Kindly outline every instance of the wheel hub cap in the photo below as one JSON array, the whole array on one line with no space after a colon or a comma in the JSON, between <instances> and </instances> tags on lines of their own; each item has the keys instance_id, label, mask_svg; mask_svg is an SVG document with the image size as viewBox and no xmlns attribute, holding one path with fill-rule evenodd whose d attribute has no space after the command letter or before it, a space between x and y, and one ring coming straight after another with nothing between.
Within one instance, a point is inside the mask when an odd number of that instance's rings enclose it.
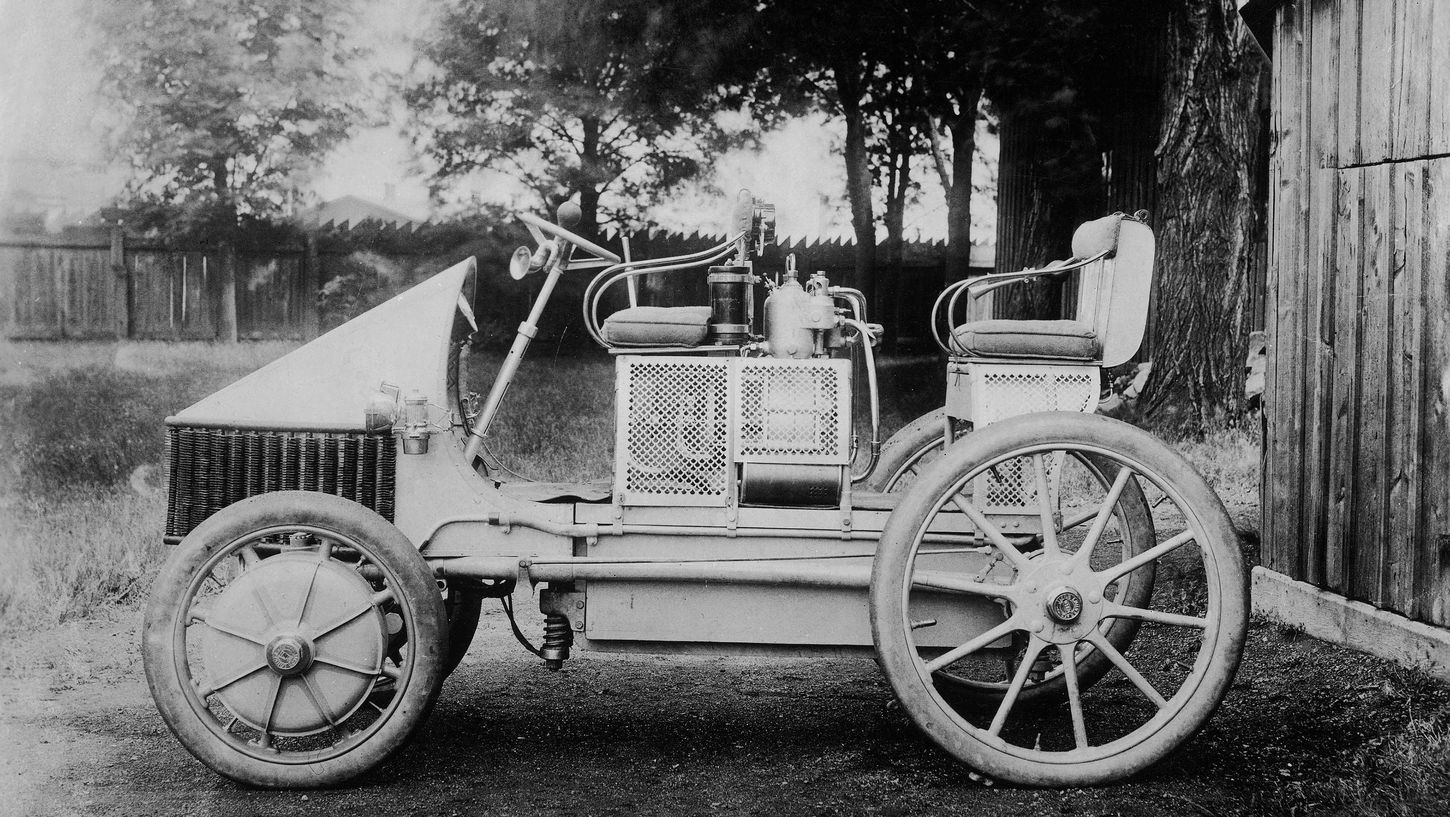
<instances>
[{"instance_id":1,"label":"wheel hub cap","mask_svg":"<svg viewBox=\"0 0 1450 817\"><path fill-rule=\"evenodd\" d=\"M272 670L284 676L292 676L302 674L312 665L312 645L308 640L296 635L283 635L275 638L268 645L266 651L266 661Z\"/></svg>"},{"instance_id":2,"label":"wheel hub cap","mask_svg":"<svg viewBox=\"0 0 1450 817\"><path fill-rule=\"evenodd\" d=\"M1083 611L1083 600L1081 595L1075 590L1071 588L1061 588L1050 594L1047 609L1050 616L1059 623L1072 623L1080 617Z\"/></svg>"}]
</instances>

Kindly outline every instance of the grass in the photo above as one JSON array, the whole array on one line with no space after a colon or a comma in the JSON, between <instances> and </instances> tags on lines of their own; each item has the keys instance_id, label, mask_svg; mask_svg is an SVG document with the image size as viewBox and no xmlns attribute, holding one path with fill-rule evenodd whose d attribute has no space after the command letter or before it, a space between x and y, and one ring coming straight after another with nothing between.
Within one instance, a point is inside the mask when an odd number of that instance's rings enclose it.
<instances>
[{"instance_id":1,"label":"grass","mask_svg":"<svg viewBox=\"0 0 1450 817\"><path fill-rule=\"evenodd\" d=\"M137 343L4 343L0 345L0 408L10 420L0 427L0 617L0 629L49 625L94 613L108 605L140 598L166 552L159 539L163 517L164 417L296 346L274 343L236 345Z\"/></svg>"}]
</instances>

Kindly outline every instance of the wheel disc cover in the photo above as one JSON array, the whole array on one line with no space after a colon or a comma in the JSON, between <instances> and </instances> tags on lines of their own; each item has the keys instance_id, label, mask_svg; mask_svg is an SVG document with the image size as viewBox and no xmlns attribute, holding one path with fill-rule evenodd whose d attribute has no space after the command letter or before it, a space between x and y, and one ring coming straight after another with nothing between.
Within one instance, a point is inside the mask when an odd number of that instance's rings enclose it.
<instances>
[{"instance_id":1,"label":"wheel disc cover","mask_svg":"<svg viewBox=\"0 0 1450 817\"><path fill-rule=\"evenodd\" d=\"M345 564L309 552L278 555L261 561L228 585L204 610L201 656L206 675L197 683L215 687L217 697L240 721L259 731L295 736L313 734L347 719L364 703L381 674L388 634L383 614L373 603L373 590L365 580Z\"/></svg>"}]
</instances>

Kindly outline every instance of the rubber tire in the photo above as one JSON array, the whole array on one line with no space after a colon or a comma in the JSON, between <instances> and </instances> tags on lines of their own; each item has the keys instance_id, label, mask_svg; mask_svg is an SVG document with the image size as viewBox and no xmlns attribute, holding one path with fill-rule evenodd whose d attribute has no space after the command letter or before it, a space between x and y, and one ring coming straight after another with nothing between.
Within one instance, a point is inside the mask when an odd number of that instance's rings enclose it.
<instances>
[{"instance_id":1,"label":"rubber tire","mask_svg":"<svg viewBox=\"0 0 1450 817\"><path fill-rule=\"evenodd\" d=\"M919 417L900 429L883 444L880 457L867 483L873 491L888 492L888 483L897 472L906 466L919 451L942 440L943 421L946 407L941 407Z\"/></svg>"},{"instance_id":2,"label":"rubber tire","mask_svg":"<svg viewBox=\"0 0 1450 817\"><path fill-rule=\"evenodd\" d=\"M242 500L214 514L192 531L166 560L154 584L144 619L142 646L146 679L161 715L184 748L213 770L238 782L269 788L309 788L335 785L371 770L401 748L427 718L443 681L446 616L432 571L413 545L396 527L366 507L340 497L313 492L290 491L269 493ZM370 555L398 578L395 598L416 623L418 640L409 650L413 663L403 695L386 723L369 739L342 755L311 764L269 763L243 753L221 741L201 722L181 684L186 682L176 670L176 635L194 573L203 567L214 552L269 526L296 523L331 529L373 550Z\"/></svg>"},{"instance_id":3,"label":"rubber tire","mask_svg":"<svg viewBox=\"0 0 1450 817\"><path fill-rule=\"evenodd\" d=\"M1024 785L1064 787L1095 785L1120 779L1145 769L1196 733L1216 709L1232 682L1238 666L1246 634L1248 614L1248 582L1233 525L1219 498L1192 466L1156 438L1129 424L1099 416L1070 412L1027 414L979 430L930 467L887 520L874 562L870 590L870 614L877 661L905 711L924 733L954 757L988 776ZM1181 509L1198 517L1206 541L1199 542L1210 594L1218 597L1219 618L1209 662L1187 702L1158 730L1111 756L1091 760L1046 763L1006 754L958 725L961 717L928 689L903 623L901 588L906 579L907 559L917 531L935 509L936 502L961 476L980 464L1034 444L1084 443L1123 455L1149 470L1179 495Z\"/></svg>"},{"instance_id":4,"label":"rubber tire","mask_svg":"<svg viewBox=\"0 0 1450 817\"><path fill-rule=\"evenodd\" d=\"M918 454L925 448L938 446L943 438L943 426L946 410L943 406L917 418L896 432L883 446L881 455L870 481L873 490L887 492L896 473L918 459ZM958 703L974 706L995 706L1005 692L993 688L947 678ZM1024 706L1049 705L1065 700L1066 690L1065 681L1059 676L1023 689L1019 699ZM1108 662L1095 651L1079 664L1079 682L1085 690L1112 669ZM1119 619L1109 627L1109 641L1121 651L1126 649L1136 635L1140 625L1136 621ZM1147 540L1153 541L1151 515L1139 488L1135 485L1136 496L1125 497L1129 502L1136 498L1147 521ZM1146 568L1139 574L1147 590L1147 595L1151 595L1154 575ZM968 430L955 437L956 443L966 439L972 432ZM1146 598L1135 591L1134 598Z\"/></svg>"},{"instance_id":5,"label":"rubber tire","mask_svg":"<svg viewBox=\"0 0 1450 817\"><path fill-rule=\"evenodd\" d=\"M461 589L456 586L450 586L448 596L444 601L447 622L445 642L445 656L443 672L445 677L451 674L459 665L469 648L478 628L484 595Z\"/></svg>"}]
</instances>

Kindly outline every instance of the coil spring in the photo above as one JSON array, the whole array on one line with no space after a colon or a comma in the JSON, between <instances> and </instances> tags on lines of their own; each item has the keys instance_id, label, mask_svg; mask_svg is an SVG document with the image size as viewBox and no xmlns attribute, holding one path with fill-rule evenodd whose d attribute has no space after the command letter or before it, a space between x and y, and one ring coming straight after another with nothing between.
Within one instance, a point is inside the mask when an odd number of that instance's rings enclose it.
<instances>
[{"instance_id":1,"label":"coil spring","mask_svg":"<svg viewBox=\"0 0 1450 817\"><path fill-rule=\"evenodd\" d=\"M540 653L549 669L558 670L562 665L563 660L568 658L573 639L573 633L568 619L564 614L550 613L546 615L544 627L544 638Z\"/></svg>"}]
</instances>

